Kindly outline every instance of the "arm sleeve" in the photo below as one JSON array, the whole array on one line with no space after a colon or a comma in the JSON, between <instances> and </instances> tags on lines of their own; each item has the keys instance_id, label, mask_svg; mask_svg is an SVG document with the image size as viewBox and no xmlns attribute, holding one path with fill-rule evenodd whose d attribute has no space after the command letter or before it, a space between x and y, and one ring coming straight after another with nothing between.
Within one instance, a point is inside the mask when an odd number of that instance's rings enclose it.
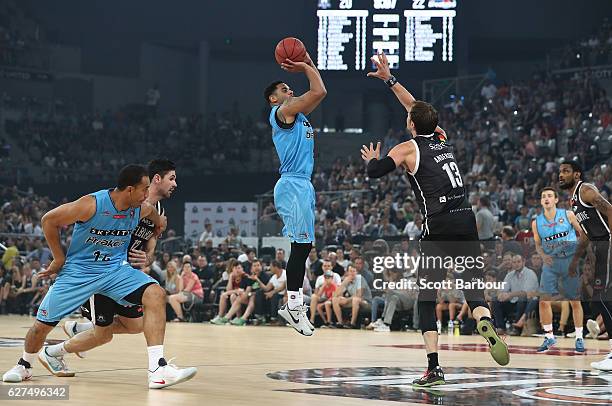
<instances>
[{"instance_id":1,"label":"arm sleeve","mask_svg":"<svg viewBox=\"0 0 612 406\"><path fill-rule=\"evenodd\" d=\"M396 169L395 161L390 157L388 156L380 160L374 158L368 163L367 167L367 171L368 177L373 178L378 178L382 177Z\"/></svg>"}]
</instances>

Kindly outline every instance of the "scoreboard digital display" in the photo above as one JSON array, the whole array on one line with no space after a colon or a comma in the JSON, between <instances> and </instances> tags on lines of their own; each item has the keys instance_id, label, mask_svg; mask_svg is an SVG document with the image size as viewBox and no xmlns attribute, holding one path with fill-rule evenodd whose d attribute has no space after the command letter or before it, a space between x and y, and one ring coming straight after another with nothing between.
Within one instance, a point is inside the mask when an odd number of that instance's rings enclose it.
<instances>
[{"instance_id":1,"label":"scoreboard digital display","mask_svg":"<svg viewBox=\"0 0 612 406\"><path fill-rule=\"evenodd\" d=\"M370 57L378 51L385 51L392 69L399 69L403 64L423 62L448 64L454 62L454 43L457 0L318 0L318 32L317 65L319 70L340 71L362 71L371 68Z\"/></svg>"}]
</instances>

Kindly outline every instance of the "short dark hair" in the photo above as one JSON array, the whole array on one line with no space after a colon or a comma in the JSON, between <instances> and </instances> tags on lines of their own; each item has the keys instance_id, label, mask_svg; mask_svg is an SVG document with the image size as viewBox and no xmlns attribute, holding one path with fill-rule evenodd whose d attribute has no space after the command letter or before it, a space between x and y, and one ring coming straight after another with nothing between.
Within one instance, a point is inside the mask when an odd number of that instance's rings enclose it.
<instances>
[{"instance_id":1,"label":"short dark hair","mask_svg":"<svg viewBox=\"0 0 612 406\"><path fill-rule=\"evenodd\" d=\"M502 229L502 234L504 234L509 237L514 238L515 234L515 233L512 227L510 226L504 226Z\"/></svg>"},{"instance_id":2,"label":"short dark hair","mask_svg":"<svg viewBox=\"0 0 612 406\"><path fill-rule=\"evenodd\" d=\"M283 268L281 262L276 260L272 260L270 264L271 267L273 267L281 269Z\"/></svg>"},{"instance_id":3,"label":"short dark hair","mask_svg":"<svg viewBox=\"0 0 612 406\"><path fill-rule=\"evenodd\" d=\"M546 191L552 191L554 194L555 198L558 198L558 194L556 190L552 187L544 187L540 192L540 196Z\"/></svg>"},{"instance_id":4,"label":"short dark hair","mask_svg":"<svg viewBox=\"0 0 612 406\"><path fill-rule=\"evenodd\" d=\"M149 178L152 179L155 175L159 175L162 179L168 172L176 170L176 166L174 162L167 159L155 159L150 161L148 165L148 170Z\"/></svg>"},{"instance_id":5,"label":"short dark hair","mask_svg":"<svg viewBox=\"0 0 612 406\"><path fill-rule=\"evenodd\" d=\"M485 207L490 207L490 201L488 197L486 196L481 196L479 200L480 204Z\"/></svg>"},{"instance_id":6,"label":"short dark hair","mask_svg":"<svg viewBox=\"0 0 612 406\"><path fill-rule=\"evenodd\" d=\"M433 133L438 125L438 114L435 108L431 104L421 101L416 101L412 106L410 113L410 120L414 123L416 131L418 135L428 135Z\"/></svg>"},{"instance_id":7,"label":"short dark hair","mask_svg":"<svg viewBox=\"0 0 612 406\"><path fill-rule=\"evenodd\" d=\"M278 80L276 80L269 84L264 90L264 97L266 101L267 104L271 104L269 98L275 91L278 85L285 82Z\"/></svg>"},{"instance_id":8,"label":"short dark hair","mask_svg":"<svg viewBox=\"0 0 612 406\"><path fill-rule=\"evenodd\" d=\"M135 186L139 184L142 180L142 178L148 176L147 168L141 165L134 164L130 164L122 168L119 174L117 184L117 189L121 191L124 190L129 186Z\"/></svg>"},{"instance_id":9,"label":"short dark hair","mask_svg":"<svg viewBox=\"0 0 612 406\"><path fill-rule=\"evenodd\" d=\"M583 170L580 164L573 160L568 158L561 162L561 165L566 164L564 165L569 165L572 169L573 172L579 172L580 174L580 180L583 180Z\"/></svg>"}]
</instances>

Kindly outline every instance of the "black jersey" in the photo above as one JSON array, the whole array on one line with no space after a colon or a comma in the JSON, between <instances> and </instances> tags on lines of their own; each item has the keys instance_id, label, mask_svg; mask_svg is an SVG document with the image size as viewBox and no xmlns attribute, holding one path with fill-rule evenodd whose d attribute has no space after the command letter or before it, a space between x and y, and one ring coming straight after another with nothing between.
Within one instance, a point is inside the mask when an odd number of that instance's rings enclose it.
<instances>
[{"instance_id":1,"label":"black jersey","mask_svg":"<svg viewBox=\"0 0 612 406\"><path fill-rule=\"evenodd\" d=\"M143 250L146 248L146 244L148 240L152 238L154 234L155 226L153 222L149 218L143 217L140 221L138 225L132 235L130 243L130 249ZM156 203L155 208L160 216L164 216L165 212L160 202Z\"/></svg>"},{"instance_id":2,"label":"black jersey","mask_svg":"<svg viewBox=\"0 0 612 406\"><path fill-rule=\"evenodd\" d=\"M580 196L580 191L584 182L580 181L576 187L571 200L572 209L575 214L579 224L590 241L603 240L607 241L610 240L610 231L608 227L608 221L607 217L592 206L585 203Z\"/></svg>"},{"instance_id":3,"label":"black jersey","mask_svg":"<svg viewBox=\"0 0 612 406\"><path fill-rule=\"evenodd\" d=\"M449 214L473 214L466 195L466 189L463 183L462 177L455 158L452 146L440 140L433 136L417 136L412 140L416 145L416 163L413 172L409 172L409 179L415 194L421 212L426 222L438 216Z\"/></svg>"}]
</instances>

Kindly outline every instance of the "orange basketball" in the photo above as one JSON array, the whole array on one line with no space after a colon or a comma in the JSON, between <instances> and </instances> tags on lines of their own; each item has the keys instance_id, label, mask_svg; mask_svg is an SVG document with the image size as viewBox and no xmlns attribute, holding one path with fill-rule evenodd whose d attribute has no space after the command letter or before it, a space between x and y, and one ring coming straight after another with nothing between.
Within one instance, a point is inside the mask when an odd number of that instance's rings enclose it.
<instances>
[{"instance_id":1,"label":"orange basketball","mask_svg":"<svg viewBox=\"0 0 612 406\"><path fill-rule=\"evenodd\" d=\"M292 37L288 37L281 40L277 45L275 49L275 58L277 63L281 64L285 59L289 59L295 62L303 62L306 55L306 49L303 43L299 39Z\"/></svg>"}]
</instances>

